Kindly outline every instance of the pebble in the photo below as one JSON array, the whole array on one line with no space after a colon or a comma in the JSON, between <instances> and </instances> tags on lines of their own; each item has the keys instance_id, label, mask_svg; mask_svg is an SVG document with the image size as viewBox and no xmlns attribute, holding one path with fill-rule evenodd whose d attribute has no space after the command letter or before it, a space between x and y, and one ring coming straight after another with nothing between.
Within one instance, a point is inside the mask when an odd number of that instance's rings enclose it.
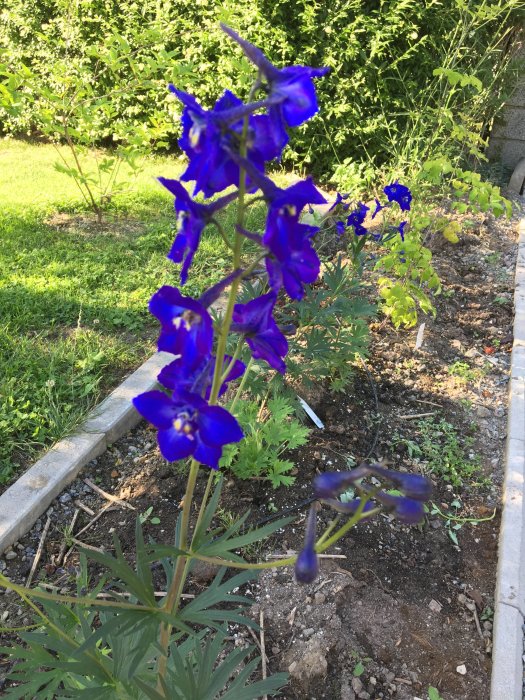
<instances>
[{"instance_id":1,"label":"pebble","mask_svg":"<svg viewBox=\"0 0 525 700\"><path fill-rule=\"evenodd\" d=\"M9 611L7 610L5 610L0 617L0 620L3 622L5 622L9 616Z\"/></svg>"},{"instance_id":2,"label":"pebble","mask_svg":"<svg viewBox=\"0 0 525 700\"><path fill-rule=\"evenodd\" d=\"M487 408L484 406L478 406L477 410L476 411L478 417L483 418L489 418L491 415L491 411Z\"/></svg>"},{"instance_id":3,"label":"pebble","mask_svg":"<svg viewBox=\"0 0 525 700\"><path fill-rule=\"evenodd\" d=\"M326 602L326 598L325 594L321 593L322 592L317 592L314 597L315 603L318 604L323 604Z\"/></svg>"},{"instance_id":4,"label":"pebble","mask_svg":"<svg viewBox=\"0 0 525 700\"><path fill-rule=\"evenodd\" d=\"M13 560L17 557L17 553L15 551L11 550L5 554L5 559L8 561Z\"/></svg>"},{"instance_id":5,"label":"pebble","mask_svg":"<svg viewBox=\"0 0 525 700\"><path fill-rule=\"evenodd\" d=\"M457 666L456 670L458 674L462 675L466 675L467 671L466 667L464 664L460 664L462 665Z\"/></svg>"},{"instance_id":6,"label":"pebble","mask_svg":"<svg viewBox=\"0 0 525 700\"><path fill-rule=\"evenodd\" d=\"M59 498L60 503L65 504L71 501L72 499L71 495L68 493L63 493Z\"/></svg>"},{"instance_id":7,"label":"pebble","mask_svg":"<svg viewBox=\"0 0 525 700\"><path fill-rule=\"evenodd\" d=\"M4 571L5 570L7 565L6 565L5 561L1 560L0 561L0 571Z\"/></svg>"}]
</instances>

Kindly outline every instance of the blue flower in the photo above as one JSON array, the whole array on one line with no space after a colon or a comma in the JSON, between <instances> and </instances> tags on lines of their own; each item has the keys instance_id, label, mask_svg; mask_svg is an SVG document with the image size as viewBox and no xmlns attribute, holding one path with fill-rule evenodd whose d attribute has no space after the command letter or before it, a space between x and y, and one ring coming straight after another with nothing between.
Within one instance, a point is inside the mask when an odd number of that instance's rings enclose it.
<instances>
[{"instance_id":1,"label":"blue flower","mask_svg":"<svg viewBox=\"0 0 525 700\"><path fill-rule=\"evenodd\" d=\"M162 369L158 376L158 381L165 387L176 392L187 391L203 396L208 400L210 396L215 362L215 358L211 356L198 357L188 360L188 354L183 354ZM222 374L230 367L228 373L219 390L218 396L223 395L227 389L228 383L242 376L246 368L244 364L238 360L231 364L232 357L225 354L223 365Z\"/></svg>"},{"instance_id":2,"label":"blue flower","mask_svg":"<svg viewBox=\"0 0 525 700\"><path fill-rule=\"evenodd\" d=\"M233 332L244 334L246 341L250 348L255 359L263 359L272 367L283 374L286 370L286 366L282 358L286 355L288 348L287 340L277 325L272 315L276 300L276 295L270 292L245 304L236 304L234 307L231 328Z\"/></svg>"},{"instance_id":3,"label":"blue flower","mask_svg":"<svg viewBox=\"0 0 525 700\"><path fill-rule=\"evenodd\" d=\"M342 221L337 221L335 225L336 227L336 232L338 236L339 236L343 235L346 229L346 224Z\"/></svg>"},{"instance_id":4,"label":"blue flower","mask_svg":"<svg viewBox=\"0 0 525 700\"><path fill-rule=\"evenodd\" d=\"M376 475L387 479L394 483L399 489L403 491L406 496L412 499L423 501L430 499L432 495L432 484L429 479L421 475L407 473L387 469L376 464L369 465L369 470Z\"/></svg>"},{"instance_id":5,"label":"blue flower","mask_svg":"<svg viewBox=\"0 0 525 700\"><path fill-rule=\"evenodd\" d=\"M202 231L210 223L217 211L223 208L237 197L238 193L234 192L219 199L208 205L199 204L195 202L178 180L159 177L158 181L175 196L174 208L177 214L177 220L178 232L172 247L167 257L176 263L183 263L180 272L180 281L183 286L187 280L188 272L191 265L194 255L198 248Z\"/></svg>"},{"instance_id":6,"label":"blue flower","mask_svg":"<svg viewBox=\"0 0 525 700\"><path fill-rule=\"evenodd\" d=\"M222 447L226 444L240 441L243 436L242 430L234 417L223 408L216 406L209 406L206 401L197 394L183 391L170 397L160 391L150 391L133 398L133 403L138 412L158 429L157 439L161 453L165 459L172 462L192 455L197 461L214 469L218 469L218 462L222 454Z\"/></svg>"},{"instance_id":7,"label":"blue flower","mask_svg":"<svg viewBox=\"0 0 525 700\"><path fill-rule=\"evenodd\" d=\"M397 202L402 211L410 211L410 204L412 200L412 195L409 188L395 181L395 182L385 187L384 192L390 202Z\"/></svg>"},{"instance_id":8,"label":"blue flower","mask_svg":"<svg viewBox=\"0 0 525 700\"><path fill-rule=\"evenodd\" d=\"M408 222L406 221L402 221L404 222L401 222L398 228L398 231L402 241L404 242L405 240L405 235L404 230Z\"/></svg>"},{"instance_id":9,"label":"blue flower","mask_svg":"<svg viewBox=\"0 0 525 700\"><path fill-rule=\"evenodd\" d=\"M301 299L304 294L303 283L312 283L318 278L320 262L311 242L311 238L320 229L299 222L300 213L307 203L325 203L325 199L315 187L310 177L285 189L278 188L269 178L258 172L248 160L233 156L238 163L244 167L252 180L262 191L265 198L269 204L265 231L261 242L268 248L272 255L266 259L266 266L272 290L276 292L283 286L291 299Z\"/></svg>"},{"instance_id":10,"label":"blue flower","mask_svg":"<svg viewBox=\"0 0 525 700\"><path fill-rule=\"evenodd\" d=\"M314 116L318 110L318 106L312 78L324 76L330 70L326 68L314 68L302 66L292 66L279 69L270 62L259 48L242 38L234 30L221 23L221 28L235 41L240 45L246 55L257 67L260 74L267 80L270 98L278 98L278 104L270 108L270 116L275 122L276 126L284 131L285 125L292 127L298 126Z\"/></svg>"},{"instance_id":11,"label":"blue flower","mask_svg":"<svg viewBox=\"0 0 525 700\"><path fill-rule=\"evenodd\" d=\"M212 110L207 111L201 107L194 97L170 85L170 89L185 106L181 119L183 131L179 144L182 150L188 155L189 161L188 167L181 177L182 181L195 181L194 195L202 191L207 198L232 185L239 186L239 167L231 158L230 151L238 150L244 123L244 116L249 116L247 140L247 155L258 170L264 170L265 162L278 157L284 145L281 141L277 142L273 123L267 115L253 115L252 112L272 102L267 100L246 105L230 91L225 91Z\"/></svg>"},{"instance_id":12,"label":"blue flower","mask_svg":"<svg viewBox=\"0 0 525 700\"><path fill-rule=\"evenodd\" d=\"M213 338L213 324L210 316L206 309L200 302L188 297L183 296L177 288L165 284L152 297L149 304L149 311L161 322L161 332L158 342L158 349L178 355L184 355L189 362L194 362L199 358L207 356L211 353Z\"/></svg>"},{"instance_id":13,"label":"blue flower","mask_svg":"<svg viewBox=\"0 0 525 700\"><path fill-rule=\"evenodd\" d=\"M336 497L352 485L357 483L370 473L367 465L362 465L350 471L338 472L325 472L315 477L313 484L314 493L317 499L328 499Z\"/></svg>"},{"instance_id":14,"label":"blue flower","mask_svg":"<svg viewBox=\"0 0 525 700\"><path fill-rule=\"evenodd\" d=\"M375 198L375 203L376 205L374 211L372 215L372 219L374 219L379 212L385 208L385 206L381 204L377 198Z\"/></svg>"},{"instance_id":15,"label":"blue flower","mask_svg":"<svg viewBox=\"0 0 525 700\"><path fill-rule=\"evenodd\" d=\"M369 207L362 203L359 203L356 209L352 212L350 214L347 219L347 226L354 226L355 235L359 236L368 234L368 230L363 226Z\"/></svg>"},{"instance_id":16,"label":"blue flower","mask_svg":"<svg viewBox=\"0 0 525 700\"><path fill-rule=\"evenodd\" d=\"M304 546L297 558L295 565L295 578L299 583L308 584L313 582L318 575L319 569L318 557L315 551L316 527L316 508L314 504L310 509L306 529Z\"/></svg>"},{"instance_id":17,"label":"blue flower","mask_svg":"<svg viewBox=\"0 0 525 700\"><path fill-rule=\"evenodd\" d=\"M348 194L341 194L337 191L335 200L327 211L330 212L337 208L339 204L342 204L342 210L347 211L350 205L349 203L344 203L347 198L348 198Z\"/></svg>"}]
</instances>

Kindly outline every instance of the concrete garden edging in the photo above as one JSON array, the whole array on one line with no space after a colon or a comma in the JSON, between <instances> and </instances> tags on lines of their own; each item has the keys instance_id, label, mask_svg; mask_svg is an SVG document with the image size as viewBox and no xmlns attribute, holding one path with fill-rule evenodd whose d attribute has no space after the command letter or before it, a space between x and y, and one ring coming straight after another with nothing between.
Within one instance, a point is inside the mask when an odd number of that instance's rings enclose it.
<instances>
[{"instance_id":1,"label":"concrete garden edging","mask_svg":"<svg viewBox=\"0 0 525 700\"><path fill-rule=\"evenodd\" d=\"M157 375L166 364L174 358L168 353L159 352L151 357L129 376L103 401L92 411L77 433L58 442L11 486L0 497L0 554L27 532L63 489L74 480L81 468L105 451L108 445L114 442L140 422L141 418L131 403L131 399L139 393L153 389L157 383Z\"/></svg>"},{"instance_id":2,"label":"concrete garden edging","mask_svg":"<svg viewBox=\"0 0 525 700\"><path fill-rule=\"evenodd\" d=\"M525 615L525 526L524 497L525 475L525 218L519 223L519 235L515 279L515 297L514 337L509 384L508 420L505 465L505 477L502 497L503 509L500 529L498 563L496 584L491 687L491 700L523 700L523 627Z\"/></svg>"}]
</instances>

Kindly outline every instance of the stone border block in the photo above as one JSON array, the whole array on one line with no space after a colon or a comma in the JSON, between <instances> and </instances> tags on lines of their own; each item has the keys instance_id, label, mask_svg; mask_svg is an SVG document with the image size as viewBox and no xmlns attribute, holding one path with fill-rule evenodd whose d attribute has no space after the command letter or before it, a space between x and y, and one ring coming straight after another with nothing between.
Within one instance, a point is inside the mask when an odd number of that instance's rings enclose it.
<instances>
[{"instance_id":1,"label":"stone border block","mask_svg":"<svg viewBox=\"0 0 525 700\"><path fill-rule=\"evenodd\" d=\"M501 603L495 621L493 640L493 666L491 684L491 700L522 700L522 663L523 635L522 628L523 618L516 608Z\"/></svg>"},{"instance_id":2,"label":"stone border block","mask_svg":"<svg viewBox=\"0 0 525 700\"><path fill-rule=\"evenodd\" d=\"M499 538L498 564L496 581L491 692L491 700L523 700L523 619L525 612L525 393L525 301L523 290L525 279L525 218L520 221L515 281L515 293L514 340L510 371L505 476L502 498L503 507Z\"/></svg>"},{"instance_id":3,"label":"stone border block","mask_svg":"<svg viewBox=\"0 0 525 700\"><path fill-rule=\"evenodd\" d=\"M0 496L0 553L10 546L30 529L38 517L43 514L50 504L61 492L67 484L71 483L84 465L104 452L106 448L105 434L100 432L94 433L80 432L72 436L60 441L39 460Z\"/></svg>"},{"instance_id":4,"label":"stone border block","mask_svg":"<svg viewBox=\"0 0 525 700\"><path fill-rule=\"evenodd\" d=\"M157 377L161 369L173 359L173 354L158 352L146 361L121 384L100 404L92 412L82 428L86 432L104 432L106 436L106 444L111 444L140 422L141 417L130 402L137 394L154 389L157 383Z\"/></svg>"},{"instance_id":5,"label":"stone border block","mask_svg":"<svg viewBox=\"0 0 525 700\"><path fill-rule=\"evenodd\" d=\"M72 482L82 467L105 451L108 446L141 421L130 400L138 394L155 388L159 371L174 358L172 354L160 352L152 356L127 378L100 404L93 410L79 432L59 442L52 448L0 496L0 554L28 531L37 519L68 484Z\"/></svg>"}]
</instances>

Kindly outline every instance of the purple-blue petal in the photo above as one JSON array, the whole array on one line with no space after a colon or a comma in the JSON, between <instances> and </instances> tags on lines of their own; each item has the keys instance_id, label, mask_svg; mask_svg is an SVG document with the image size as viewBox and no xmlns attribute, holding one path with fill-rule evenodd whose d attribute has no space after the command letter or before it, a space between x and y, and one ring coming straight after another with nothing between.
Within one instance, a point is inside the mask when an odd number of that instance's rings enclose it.
<instances>
[{"instance_id":1,"label":"purple-blue petal","mask_svg":"<svg viewBox=\"0 0 525 700\"><path fill-rule=\"evenodd\" d=\"M226 409L216 406L206 406L200 410L198 418L199 432L203 442L213 446L219 446L234 442L239 442L243 437L242 429L236 419Z\"/></svg>"},{"instance_id":2,"label":"purple-blue petal","mask_svg":"<svg viewBox=\"0 0 525 700\"><path fill-rule=\"evenodd\" d=\"M191 439L185 435L180 433L173 428L159 430L157 437L159 448L161 453L166 460L172 462L188 457L194 452L196 445L195 438Z\"/></svg>"},{"instance_id":3,"label":"purple-blue petal","mask_svg":"<svg viewBox=\"0 0 525 700\"><path fill-rule=\"evenodd\" d=\"M132 402L137 411L147 420L157 428L166 428L171 425L177 414L178 409L171 399L164 393L158 390L154 390L139 395L133 398Z\"/></svg>"}]
</instances>

